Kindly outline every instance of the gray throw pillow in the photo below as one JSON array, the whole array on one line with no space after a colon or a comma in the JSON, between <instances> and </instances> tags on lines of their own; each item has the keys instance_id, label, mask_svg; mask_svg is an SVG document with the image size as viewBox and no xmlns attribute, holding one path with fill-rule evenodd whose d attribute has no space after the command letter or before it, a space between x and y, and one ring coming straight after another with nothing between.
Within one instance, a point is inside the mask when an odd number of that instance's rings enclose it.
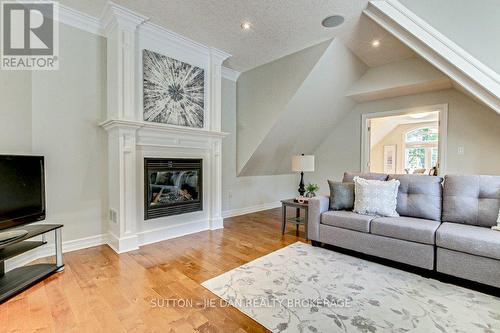
<instances>
[{"instance_id":1,"label":"gray throw pillow","mask_svg":"<svg viewBox=\"0 0 500 333\"><path fill-rule=\"evenodd\" d=\"M329 185L330 189L330 210L353 210L354 206L354 190L355 188L354 183L345 183L328 180Z\"/></svg>"}]
</instances>

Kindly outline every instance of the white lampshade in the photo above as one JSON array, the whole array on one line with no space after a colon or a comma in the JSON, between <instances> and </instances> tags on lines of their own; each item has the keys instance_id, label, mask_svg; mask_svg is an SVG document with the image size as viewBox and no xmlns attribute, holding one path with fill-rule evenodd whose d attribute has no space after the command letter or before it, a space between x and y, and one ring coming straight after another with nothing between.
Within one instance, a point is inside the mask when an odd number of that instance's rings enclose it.
<instances>
[{"instance_id":1,"label":"white lampshade","mask_svg":"<svg viewBox=\"0 0 500 333\"><path fill-rule=\"evenodd\" d=\"M296 156L292 156L292 171L297 172L313 172L315 163L314 162L314 155L294 155Z\"/></svg>"}]
</instances>

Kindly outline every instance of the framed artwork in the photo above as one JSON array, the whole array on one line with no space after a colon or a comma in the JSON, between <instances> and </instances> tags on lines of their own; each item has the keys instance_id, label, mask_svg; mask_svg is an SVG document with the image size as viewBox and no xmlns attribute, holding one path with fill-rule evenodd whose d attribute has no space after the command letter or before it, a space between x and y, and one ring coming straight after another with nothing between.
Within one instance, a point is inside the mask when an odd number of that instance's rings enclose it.
<instances>
[{"instance_id":1,"label":"framed artwork","mask_svg":"<svg viewBox=\"0 0 500 333\"><path fill-rule=\"evenodd\" d=\"M395 174L396 172L396 156L397 146L395 145L385 145L384 148L383 155L384 153L383 159L384 157L384 173L389 174Z\"/></svg>"},{"instance_id":2,"label":"framed artwork","mask_svg":"<svg viewBox=\"0 0 500 333\"><path fill-rule=\"evenodd\" d=\"M143 100L144 108L143 113L145 121L197 128L204 128L205 85L205 78L204 69L198 67L148 50L143 50Z\"/></svg>"}]
</instances>

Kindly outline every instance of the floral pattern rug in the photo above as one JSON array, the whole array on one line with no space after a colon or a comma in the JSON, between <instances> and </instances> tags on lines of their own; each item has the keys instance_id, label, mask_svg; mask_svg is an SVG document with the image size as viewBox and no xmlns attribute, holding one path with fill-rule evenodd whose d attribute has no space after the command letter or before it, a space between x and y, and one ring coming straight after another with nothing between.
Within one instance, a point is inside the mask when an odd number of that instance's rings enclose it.
<instances>
[{"instance_id":1,"label":"floral pattern rug","mask_svg":"<svg viewBox=\"0 0 500 333\"><path fill-rule=\"evenodd\" d=\"M273 332L361 332L365 333L386 332L489 332L500 332L500 298L470 290L343 254L297 242L289 246L257 259L203 283L206 288Z\"/></svg>"}]
</instances>

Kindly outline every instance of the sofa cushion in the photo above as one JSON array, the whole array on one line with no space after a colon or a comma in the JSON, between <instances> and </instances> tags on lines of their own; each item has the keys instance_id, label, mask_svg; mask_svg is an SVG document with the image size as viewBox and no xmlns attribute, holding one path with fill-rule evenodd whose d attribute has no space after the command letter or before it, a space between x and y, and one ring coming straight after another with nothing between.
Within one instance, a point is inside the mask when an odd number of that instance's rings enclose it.
<instances>
[{"instance_id":1,"label":"sofa cushion","mask_svg":"<svg viewBox=\"0 0 500 333\"><path fill-rule=\"evenodd\" d=\"M496 223L500 207L500 176L446 176L444 182L442 222L450 222L463 223L465 224L490 227L497 224Z\"/></svg>"},{"instance_id":2,"label":"sofa cushion","mask_svg":"<svg viewBox=\"0 0 500 333\"><path fill-rule=\"evenodd\" d=\"M372 234L410 241L427 244L435 244L435 233L440 225L440 222L430 220L408 217L398 217L394 218L380 217L382 218L377 218L372 221L370 230Z\"/></svg>"},{"instance_id":3,"label":"sofa cushion","mask_svg":"<svg viewBox=\"0 0 500 333\"><path fill-rule=\"evenodd\" d=\"M388 180L395 179L400 181L397 200L397 212L402 216L413 217L437 221L441 221L442 205L442 178L437 176L402 175L390 175Z\"/></svg>"},{"instance_id":4,"label":"sofa cushion","mask_svg":"<svg viewBox=\"0 0 500 333\"><path fill-rule=\"evenodd\" d=\"M355 189L355 198L353 211L360 214L393 217L399 216L400 215L396 212L398 188L400 184L398 180L385 181L373 180L368 180L358 177L354 177Z\"/></svg>"},{"instance_id":5,"label":"sofa cushion","mask_svg":"<svg viewBox=\"0 0 500 333\"><path fill-rule=\"evenodd\" d=\"M335 210L352 210L354 207L354 183L345 183L335 182L328 179L328 183L330 188L330 209Z\"/></svg>"},{"instance_id":6,"label":"sofa cushion","mask_svg":"<svg viewBox=\"0 0 500 333\"><path fill-rule=\"evenodd\" d=\"M368 233L370 232L370 221L376 217L364 215L357 214L351 211L329 211L322 214L321 221L324 224L337 227Z\"/></svg>"},{"instance_id":7,"label":"sofa cushion","mask_svg":"<svg viewBox=\"0 0 500 333\"><path fill-rule=\"evenodd\" d=\"M345 172L343 178L343 182L354 182L354 177L358 177L363 178L369 180L378 180L385 181L389 178L387 174L375 173L361 173L349 172Z\"/></svg>"},{"instance_id":8,"label":"sofa cushion","mask_svg":"<svg viewBox=\"0 0 500 333\"><path fill-rule=\"evenodd\" d=\"M490 228L445 222L438 228L436 235L436 245L439 247L466 253L500 260L500 232L492 230Z\"/></svg>"}]
</instances>

